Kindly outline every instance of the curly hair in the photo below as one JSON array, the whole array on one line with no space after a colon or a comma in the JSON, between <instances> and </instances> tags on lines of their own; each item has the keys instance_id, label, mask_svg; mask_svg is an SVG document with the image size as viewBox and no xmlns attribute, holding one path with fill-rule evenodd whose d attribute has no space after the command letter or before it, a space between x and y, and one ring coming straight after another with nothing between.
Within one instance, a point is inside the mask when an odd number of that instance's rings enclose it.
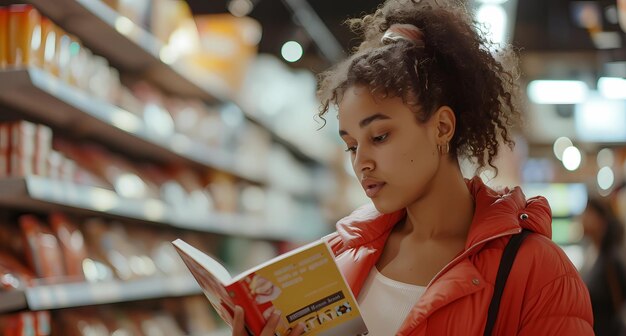
<instances>
[{"instance_id":1,"label":"curly hair","mask_svg":"<svg viewBox=\"0 0 626 336\"><path fill-rule=\"evenodd\" d=\"M517 84L518 70L516 53L513 49L496 50L497 58L489 51L493 44L485 38L480 25L474 21L461 4L434 0L388 0L374 13L360 18L348 20L349 27L364 39L350 57L332 69L321 74L318 95L322 104L318 116L325 121L324 116L332 105L337 106L348 88L355 85L367 86L372 94L382 97L401 97L416 115L416 120L421 123L427 122L440 106L449 106L454 111L457 122L455 133L450 143L450 154L468 158L481 169L488 165L495 169L493 162L498 153L500 139L511 148L515 145L508 131L519 119L517 96L519 88ZM423 33L423 45L400 39L390 44L382 44L381 39L386 30L395 23L415 25ZM504 63L513 63L512 67L505 67Z\"/></svg>"}]
</instances>

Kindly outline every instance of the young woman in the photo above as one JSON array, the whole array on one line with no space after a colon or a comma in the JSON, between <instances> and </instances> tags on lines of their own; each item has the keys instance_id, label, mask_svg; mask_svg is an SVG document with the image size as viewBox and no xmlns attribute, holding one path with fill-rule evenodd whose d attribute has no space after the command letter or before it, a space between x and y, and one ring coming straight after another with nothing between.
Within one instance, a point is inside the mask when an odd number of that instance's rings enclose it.
<instances>
[{"instance_id":1,"label":"young woman","mask_svg":"<svg viewBox=\"0 0 626 336\"><path fill-rule=\"evenodd\" d=\"M589 241L594 252L588 255L590 267L583 272L583 278L589 290L593 310L594 324L594 331L597 336L617 336L626 335L626 327L621 317L626 299L626 269L620 254L620 249L624 234L622 225L608 203L591 197L581 217L585 236Z\"/></svg>"},{"instance_id":2,"label":"young woman","mask_svg":"<svg viewBox=\"0 0 626 336\"><path fill-rule=\"evenodd\" d=\"M546 199L539 197L527 200L519 188L497 192L485 186L478 176L466 181L462 175L458 158L470 158L481 168L491 165L499 150L499 140L512 147L508 130L517 113L514 101L515 76L493 57L486 42L462 9L436 1L389 0L373 14L351 22L353 27L363 34L364 41L350 58L322 76L320 95L323 103L322 118L332 104L338 107L339 133L351 158L354 172L373 204L361 208L337 223L337 232L327 237L336 255L336 260L358 301L371 336L408 335L482 335L503 249L511 237L524 229L532 231L520 247L505 287L493 335L593 335L591 306L588 293L576 270L561 249L551 241L551 213ZM243 335L242 313L238 310L233 335ZM278 316L268 322L263 336L272 335ZM290 335L301 334L299 328Z\"/></svg>"}]
</instances>

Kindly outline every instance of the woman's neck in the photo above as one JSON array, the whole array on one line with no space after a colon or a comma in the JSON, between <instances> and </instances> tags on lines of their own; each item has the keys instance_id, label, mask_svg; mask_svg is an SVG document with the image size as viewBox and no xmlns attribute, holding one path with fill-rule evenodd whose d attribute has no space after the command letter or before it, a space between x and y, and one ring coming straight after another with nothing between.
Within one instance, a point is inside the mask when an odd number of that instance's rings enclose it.
<instances>
[{"instance_id":1,"label":"woman's neck","mask_svg":"<svg viewBox=\"0 0 626 336\"><path fill-rule=\"evenodd\" d=\"M414 239L418 241L435 240L454 240L461 239L465 241L471 224L474 212L474 202L473 197L468 189L457 162L450 160L442 164L438 172L431 182L428 192L420 199L407 207L407 218L398 229L402 234L410 235Z\"/></svg>"}]
</instances>

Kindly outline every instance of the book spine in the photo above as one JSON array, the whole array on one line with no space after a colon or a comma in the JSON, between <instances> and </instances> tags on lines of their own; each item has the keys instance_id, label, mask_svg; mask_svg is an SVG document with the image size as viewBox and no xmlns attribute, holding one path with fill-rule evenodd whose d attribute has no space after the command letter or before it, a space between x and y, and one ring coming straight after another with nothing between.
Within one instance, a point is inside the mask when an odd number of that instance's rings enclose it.
<instances>
[{"instance_id":1,"label":"book spine","mask_svg":"<svg viewBox=\"0 0 626 336\"><path fill-rule=\"evenodd\" d=\"M248 333L253 336L257 336L260 335L266 323L262 313L257 306L254 298L251 294L246 284L241 281L238 281L226 287L226 289L235 304L242 307L244 311L246 328L248 329Z\"/></svg>"}]
</instances>

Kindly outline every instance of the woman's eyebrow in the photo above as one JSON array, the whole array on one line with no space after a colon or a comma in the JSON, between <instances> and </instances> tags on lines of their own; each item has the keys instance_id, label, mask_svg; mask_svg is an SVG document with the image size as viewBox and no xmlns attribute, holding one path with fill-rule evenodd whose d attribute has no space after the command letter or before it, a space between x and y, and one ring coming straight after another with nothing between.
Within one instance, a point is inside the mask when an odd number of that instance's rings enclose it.
<instances>
[{"instance_id":1,"label":"woman's eyebrow","mask_svg":"<svg viewBox=\"0 0 626 336\"><path fill-rule=\"evenodd\" d=\"M381 120L392 119L388 116L380 113L377 113L365 118L359 122L360 129L361 128L363 128L367 126L373 122L377 120ZM343 130L339 130L339 135L341 136L348 135L348 133L347 132Z\"/></svg>"}]
</instances>

